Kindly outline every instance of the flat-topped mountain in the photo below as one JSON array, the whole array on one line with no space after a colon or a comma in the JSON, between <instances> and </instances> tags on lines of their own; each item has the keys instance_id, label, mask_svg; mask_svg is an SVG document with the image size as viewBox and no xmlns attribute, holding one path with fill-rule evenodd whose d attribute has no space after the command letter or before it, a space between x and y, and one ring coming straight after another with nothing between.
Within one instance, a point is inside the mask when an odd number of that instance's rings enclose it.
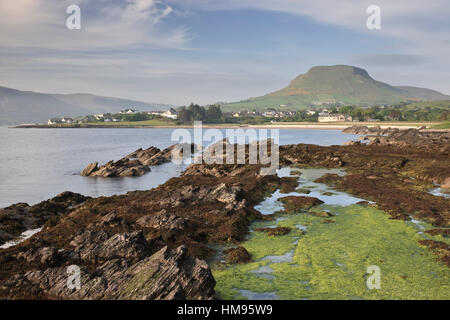
<instances>
[{"instance_id":1,"label":"flat-topped mountain","mask_svg":"<svg viewBox=\"0 0 450 320\"><path fill-rule=\"evenodd\" d=\"M46 122L49 118L56 117L74 117L97 113L114 113L126 108L133 108L144 111L159 110L165 110L171 107L167 105L147 103L138 101L108 97L98 96L90 94L51 94L28 91L22 91L4 87L0 87L0 125L41 122Z\"/></svg>"},{"instance_id":2,"label":"flat-topped mountain","mask_svg":"<svg viewBox=\"0 0 450 320\"><path fill-rule=\"evenodd\" d=\"M403 101L413 100L417 101L430 100L445 100L450 99L450 97L434 90L412 87L396 87L376 80L371 77L366 70L357 67L344 65L336 65L334 66L320 66L312 67L307 73L297 76L287 87L261 97L253 98L239 102L226 105L225 109L238 109L251 107L258 109L273 107L275 108L281 105L294 109L306 106L330 103L338 103L364 105L381 104L388 104Z\"/></svg>"}]
</instances>

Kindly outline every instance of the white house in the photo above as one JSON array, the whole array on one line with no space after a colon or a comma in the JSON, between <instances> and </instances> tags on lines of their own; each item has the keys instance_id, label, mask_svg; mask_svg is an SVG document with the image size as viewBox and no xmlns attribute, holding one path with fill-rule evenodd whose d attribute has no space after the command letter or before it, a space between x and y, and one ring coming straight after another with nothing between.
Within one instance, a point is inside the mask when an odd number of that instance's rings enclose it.
<instances>
[{"instance_id":1,"label":"white house","mask_svg":"<svg viewBox=\"0 0 450 320\"><path fill-rule=\"evenodd\" d=\"M172 108L171 109L163 113L162 114L163 117L165 117L173 119L177 119L177 115L176 111Z\"/></svg>"},{"instance_id":2,"label":"white house","mask_svg":"<svg viewBox=\"0 0 450 320\"><path fill-rule=\"evenodd\" d=\"M52 125L54 124L61 123L61 119L57 118L53 118L48 120L48 125Z\"/></svg>"},{"instance_id":3,"label":"white house","mask_svg":"<svg viewBox=\"0 0 450 320\"><path fill-rule=\"evenodd\" d=\"M119 113L120 114L133 114L137 112L137 110L128 108L128 109L121 110Z\"/></svg>"},{"instance_id":4,"label":"white house","mask_svg":"<svg viewBox=\"0 0 450 320\"><path fill-rule=\"evenodd\" d=\"M272 117L276 115L276 112L274 111L267 111L263 113L263 116L268 117Z\"/></svg>"},{"instance_id":5,"label":"white house","mask_svg":"<svg viewBox=\"0 0 450 320\"><path fill-rule=\"evenodd\" d=\"M346 121L346 117L344 115L340 114L334 114L324 113L320 113L318 118L318 122L344 122Z\"/></svg>"},{"instance_id":6,"label":"white house","mask_svg":"<svg viewBox=\"0 0 450 320\"><path fill-rule=\"evenodd\" d=\"M73 119L72 118L64 117L61 119L61 122L66 123L73 123Z\"/></svg>"}]
</instances>

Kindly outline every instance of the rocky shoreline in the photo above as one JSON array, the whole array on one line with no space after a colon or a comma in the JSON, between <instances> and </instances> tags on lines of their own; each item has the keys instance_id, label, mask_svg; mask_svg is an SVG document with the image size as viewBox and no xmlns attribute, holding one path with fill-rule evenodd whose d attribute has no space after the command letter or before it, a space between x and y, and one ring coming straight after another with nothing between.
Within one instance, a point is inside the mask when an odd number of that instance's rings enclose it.
<instances>
[{"instance_id":1,"label":"rocky shoreline","mask_svg":"<svg viewBox=\"0 0 450 320\"><path fill-rule=\"evenodd\" d=\"M13 205L0 211L0 225L5 242L29 228L43 225L42 231L20 244L0 251L0 298L12 299L217 299L214 290L215 282L206 260L216 254L210 245L223 244L236 248L244 240L253 221L275 219L274 215L264 216L254 207L276 190L286 193L294 191L298 184L294 178L260 174L261 165L220 165L192 164L182 174L149 191L130 192L125 195L92 199L71 193L67 193L32 207L22 204ZM344 176L329 174L320 178L320 182L373 202L372 206L384 211L393 219L409 220L413 218L425 221L434 227L426 232L447 235L450 227L450 199L434 196L427 192L436 185L446 185L450 176L449 136L438 137L409 132L406 137L421 137L421 142L411 141L396 132L388 132L386 142L325 147L304 144L279 146L280 165L302 168L343 168L348 173ZM137 151L123 158L120 166L110 164L93 170L87 176L98 171L100 176L120 176L125 172L140 173L138 166L163 163L170 150L150 149ZM286 210L308 210L321 203L317 198L305 196L283 198ZM450 267L450 247L444 242L425 240L421 244L436 255L436 259ZM71 264L81 268L81 290L69 290L66 285L67 269ZM228 263L248 263L252 258L242 249L228 250ZM271 230L274 235L290 232L286 230Z\"/></svg>"}]
</instances>

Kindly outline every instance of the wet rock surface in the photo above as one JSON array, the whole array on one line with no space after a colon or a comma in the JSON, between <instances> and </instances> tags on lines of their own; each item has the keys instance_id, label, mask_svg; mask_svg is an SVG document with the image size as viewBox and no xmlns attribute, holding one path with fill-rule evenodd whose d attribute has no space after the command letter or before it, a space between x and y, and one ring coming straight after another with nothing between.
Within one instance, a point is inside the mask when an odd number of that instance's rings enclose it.
<instances>
[{"instance_id":1,"label":"wet rock surface","mask_svg":"<svg viewBox=\"0 0 450 320\"><path fill-rule=\"evenodd\" d=\"M52 219L57 220L59 216L64 215L90 198L71 192L63 192L55 197L32 206L25 203L18 203L2 209L0 209L0 245L7 241L11 240L18 237L24 231L41 227L48 221Z\"/></svg>"},{"instance_id":2,"label":"wet rock surface","mask_svg":"<svg viewBox=\"0 0 450 320\"><path fill-rule=\"evenodd\" d=\"M7 297L18 297L48 299L114 299L157 300L179 299L206 300L214 298L214 291L215 281L207 264L203 261L189 256L185 247L181 246L172 250L165 247L151 255L145 250L139 253L133 249L141 249L143 244L142 236L119 234L106 241L105 247L114 244L119 245L120 249L103 253L110 256L93 272L86 268L81 268L80 290L70 289L67 285L67 267L60 264L65 257L53 248L43 248L31 256L25 254L24 258L33 263L45 264L49 268L29 271L23 274L17 274L2 283L3 291L7 290ZM142 256L136 263L132 261L137 259L137 255ZM100 252L107 248L99 248ZM106 258L104 254L100 257ZM127 250L131 252L131 257ZM25 289L29 290L27 294Z\"/></svg>"},{"instance_id":3,"label":"wet rock surface","mask_svg":"<svg viewBox=\"0 0 450 320\"><path fill-rule=\"evenodd\" d=\"M102 177L120 177L141 176L151 171L150 166L154 166L169 162L172 160L172 154L179 158L183 158L183 147L189 147L182 144L175 144L163 150L152 146L144 150L141 148L117 161L110 161L103 165L99 166L97 161L86 166L86 168L82 170L80 174L81 176ZM197 149L194 144L190 144L191 152L194 153Z\"/></svg>"}]
</instances>

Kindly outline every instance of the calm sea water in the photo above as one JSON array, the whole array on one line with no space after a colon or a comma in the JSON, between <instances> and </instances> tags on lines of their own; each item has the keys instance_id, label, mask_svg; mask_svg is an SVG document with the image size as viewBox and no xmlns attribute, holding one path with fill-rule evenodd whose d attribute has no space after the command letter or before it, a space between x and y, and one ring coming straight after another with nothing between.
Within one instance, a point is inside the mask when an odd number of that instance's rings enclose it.
<instances>
[{"instance_id":1,"label":"calm sea water","mask_svg":"<svg viewBox=\"0 0 450 320\"><path fill-rule=\"evenodd\" d=\"M184 169L184 165L177 165L170 163L152 168L151 172L141 177L105 178L82 177L78 174L87 164L96 161L102 164L111 160L117 160L141 147L146 148L150 146L165 148L175 143L170 140L173 129L162 128L142 129L15 129L0 127L0 208L19 202L34 204L52 197L64 191L71 191L94 197L120 194L136 190L147 190L157 186L172 177L180 174ZM280 130L280 144L307 143L322 145L337 145L357 137L353 135L344 134L337 130L305 130Z\"/></svg>"}]
</instances>

